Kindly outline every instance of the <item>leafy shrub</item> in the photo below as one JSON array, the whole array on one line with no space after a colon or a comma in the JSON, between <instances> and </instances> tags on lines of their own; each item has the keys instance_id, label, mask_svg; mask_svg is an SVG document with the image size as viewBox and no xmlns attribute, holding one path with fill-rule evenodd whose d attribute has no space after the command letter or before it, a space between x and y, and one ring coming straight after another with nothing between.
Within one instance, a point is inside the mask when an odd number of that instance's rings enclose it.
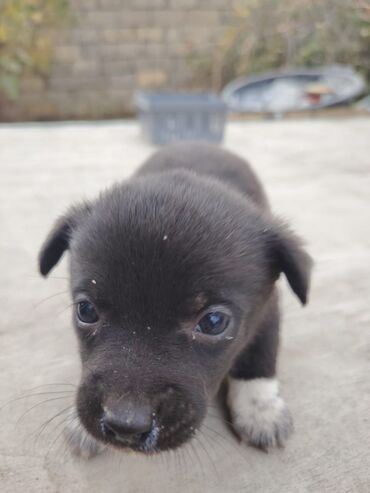
<instances>
[{"instance_id":1,"label":"leafy shrub","mask_svg":"<svg viewBox=\"0 0 370 493\"><path fill-rule=\"evenodd\" d=\"M212 54L206 54L195 61L198 78L208 82L216 89L238 76L286 66L310 66L337 63L352 64L370 80L370 0L239 0L235 5L235 20L224 32Z\"/></svg>"},{"instance_id":2,"label":"leafy shrub","mask_svg":"<svg viewBox=\"0 0 370 493\"><path fill-rule=\"evenodd\" d=\"M52 45L53 29L65 21L68 16L68 0L0 0L0 94L10 99L16 99L19 91L19 84L21 77L25 71L44 77L47 73L52 54Z\"/></svg>"}]
</instances>

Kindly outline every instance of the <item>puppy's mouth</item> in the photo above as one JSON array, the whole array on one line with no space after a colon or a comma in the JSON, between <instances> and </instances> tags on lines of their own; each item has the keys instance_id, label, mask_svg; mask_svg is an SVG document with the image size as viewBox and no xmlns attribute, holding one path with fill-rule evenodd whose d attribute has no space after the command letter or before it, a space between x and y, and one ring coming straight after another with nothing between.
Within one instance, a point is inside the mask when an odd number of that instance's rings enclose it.
<instances>
[{"instance_id":1,"label":"puppy's mouth","mask_svg":"<svg viewBox=\"0 0 370 493\"><path fill-rule=\"evenodd\" d=\"M91 402L87 413L86 405L78 406L79 420L84 429L98 441L118 449L130 449L134 451L149 454L177 448L192 438L195 434L203 419L203 415L189 402L166 402L155 411L150 413L150 418L139 409L135 409L129 419L122 419L122 415L113 414L109 409L96 403L96 407L91 406Z\"/></svg>"},{"instance_id":2,"label":"puppy's mouth","mask_svg":"<svg viewBox=\"0 0 370 493\"><path fill-rule=\"evenodd\" d=\"M123 434L118 433L107 426L103 418L100 418L100 429L104 441L118 448L131 449L138 452L149 453L154 453L158 451L157 447L160 434L160 427L158 424L156 419L153 420L150 430L143 433Z\"/></svg>"},{"instance_id":3,"label":"puppy's mouth","mask_svg":"<svg viewBox=\"0 0 370 493\"><path fill-rule=\"evenodd\" d=\"M157 420L153 420L150 430L142 434L122 435L118 435L106 428L100 419L100 436L95 435L99 440L115 448L128 450L127 449L146 454L154 454L163 451L178 448L194 436L198 427L194 426L190 423L184 426L182 421L178 424L173 424L168 426L162 425Z\"/></svg>"}]
</instances>

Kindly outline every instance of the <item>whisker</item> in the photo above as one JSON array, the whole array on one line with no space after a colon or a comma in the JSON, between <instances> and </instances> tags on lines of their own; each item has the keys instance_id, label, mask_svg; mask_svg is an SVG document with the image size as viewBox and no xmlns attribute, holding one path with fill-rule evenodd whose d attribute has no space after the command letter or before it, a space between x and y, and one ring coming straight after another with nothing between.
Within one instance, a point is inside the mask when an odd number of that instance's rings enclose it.
<instances>
[{"instance_id":1,"label":"whisker","mask_svg":"<svg viewBox=\"0 0 370 493\"><path fill-rule=\"evenodd\" d=\"M181 450L182 450L185 456L189 458L193 469L194 466L195 468L196 460L195 462L193 456L191 453L189 449L192 444L190 441L189 443L184 446ZM188 469L187 464L187 460L185 460L185 471Z\"/></svg>"},{"instance_id":2,"label":"whisker","mask_svg":"<svg viewBox=\"0 0 370 493\"><path fill-rule=\"evenodd\" d=\"M174 452L178 460L179 465L182 477L184 475L184 471L186 471L186 463L182 449L179 449L175 451Z\"/></svg>"},{"instance_id":3,"label":"whisker","mask_svg":"<svg viewBox=\"0 0 370 493\"><path fill-rule=\"evenodd\" d=\"M56 397L39 402L30 408L25 411L17 421L16 424L20 424L18 423L30 412L34 409L39 406L47 403L50 402L67 398L71 397L69 395L67 396L62 396Z\"/></svg>"},{"instance_id":4,"label":"whisker","mask_svg":"<svg viewBox=\"0 0 370 493\"><path fill-rule=\"evenodd\" d=\"M63 413L68 411L71 408L75 405L71 405L59 411L45 422L43 423L32 432L30 433L28 439L27 437L27 441L32 439L32 446L33 448L37 446L37 443L42 433L45 429L48 424L52 422L52 420L63 414Z\"/></svg>"},{"instance_id":5,"label":"whisker","mask_svg":"<svg viewBox=\"0 0 370 493\"><path fill-rule=\"evenodd\" d=\"M33 305L34 310L35 309L40 305L45 302L51 299L64 294L67 294L68 292L66 289L65 291L59 292L49 296L45 298Z\"/></svg>"},{"instance_id":6,"label":"whisker","mask_svg":"<svg viewBox=\"0 0 370 493\"><path fill-rule=\"evenodd\" d=\"M205 474L202 460L201 459L196 447L195 448L194 443L190 442L191 448L197 460L198 468L199 466L202 478L206 477L205 476ZM194 437L198 444L199 442L199 438L198 436L194 436Z\"/></svg>"},{"instance_id":7,"label":"whisker","mask_svg":"<svg viewBox=\"0 0 370 493\"><path fill-rule=\"evenodd\" d=\"M73 409L69 415L68 415L66 420L63 422L65 422L69 420L70 425L71 424L75 421L77 421L78 425L81 426L78 415L76 411L76 409ZM70 446L74 437L75 433L77 433L77 430L73 429L72 432L67 434L65 438L68 446Z\"/></svg>"},{"instance_id":8,"label":"whisker","mask_svg":"<svg viewBox=\"0 0 370 493\"><path fill-rule=\"evenodd\" d=\"M60 416L62 415L73 408L74 408L74 404L72 404L63 409L44 422L39 428L37 431L37 435L35 437L35 442L36 444L42 434L50 423L51 423Z\"/></svg>"},{"instance_id":9,"label":"whisker","mask_svg":"<svg viewBox=\"0 0 370 493\"><path fill-rule=\"evenodd\" d=\"M65 428L65 426L66 422L70 421L71 423L79 417L75 414L74 408L70 413L63 417L63 418L55 427L53 431L54 432L56 432L61 426L62 428L57 435L53 441L49 446L45 456L47 458L52 450L54 446L57 442L63 435ZM65 438L65 448L63 454L63 459L66 452L71 439L66 437ZM64 442L61 442L61 446L62 444Z\"/></svg>"},{"instance_id":10,"label":"whisker","mask_svg":"<svg viewBox=\"0 0 370 493\"><path fill-rule=\"evenodd\" d=\"M204 437L207 441L207 443L213 447L216 445L217 447L221 447L222 451L226 453L227 452L225 447L224 443L219 440L219 437L211 435L208 431L207 429L203 428L202 431L202 433Z\"/></svg>"},{"instance_id":11,"label":"whisker","mask_svg":"<svg viewBox=\"0 0 370 493\"><path fill-rule=\"evenodd\" d=\"M176 467L179 471L179 472L183 477L184 473L183 464L181 461L181 455L177 449L173 450L171 454L174 459L176 463Z\"/></svg>"},{"instance_id":12,"label":"whisker","mask_svg":"<svg viewBox=\"0 0 370 493\"><path fill-rule=\"evenodd\" d=\"M208 411L207 413L207 417L208 416L211 418L219 420L226 424L230 426L233 426L233 423L222 416L214 414L213 414Z\"/></svg>"},{"instance_id":13,"label":"whisker","mask_svg":"<svg viewBox=\"0 0 370 493\"><path fill-rule=\"evenodd\" d=\"M56 276L48 276L48 280L51 279L56 279L69 280L69 278L68 277ZM26 275L25 278L35 279L39 279L40 281L41 276L34 276Z\"/></svg>"},{"instance_id":14,"label":"whisker","mask_svg":"<svg viewBox=\"0 0 370 493\"><path fill-rule=\"evenodd\" d=\"M68 390L64 391L59 391L41 392L29 394L12 399L4 404L0 407L0 411L7 406L15 402L36 396L43 395L65 394L70 394L76 392L73 390Z\"/></svg>"},{"instance_id":15,"label":"whisker","mask_svg":"<svg viewBox=\"0 0 370 493\"><path fill-rule=\"evenodd\" d=\"M202 436L205 436L201 434L200 433L197 437L198 442L204 451L215 473L215 476L219 479L220 479L219 476L216 466L211 456L211 454L201 440Z\"/></svg>"},{"instance_id":16,"label":"whisker","mask_svg":"<svg viewBox=\"0 0 370 493\"><path fill-rule=\"evenodd\" d=\"M27 391L30 391L35 390L39 388L50 386L70 386L77 387L77 385L73 383L67 382L69 383L61 382L51 382L53 383L48 383L39 385L28 389L24 389Z\"/></svg>"},{"instance_id":17,"label":"whisker","mask_svg":"<svg viewBox=\"0 0 370 493\"><path fill-rule=\"evenodd\" d=\"M78 303L74 302L68 305L61 311L56 314L58 316L59 316L65 312L65 311L73 306L74 306Z\"/></svg>"},{"instance_id":18,"label":"whisker","mask_svg":"<svg viewBox=\"0 0 370 493\"><path fill-rule=\"evenodd\" d=\"M245 458L241 452L240 448L236 446L237 445L217 431L203 423L203 427L210 432L211 432L220 439L224 442L230 447L234 450L237 451L240 456L245 460Z\"/></svg>"}]
</instances>

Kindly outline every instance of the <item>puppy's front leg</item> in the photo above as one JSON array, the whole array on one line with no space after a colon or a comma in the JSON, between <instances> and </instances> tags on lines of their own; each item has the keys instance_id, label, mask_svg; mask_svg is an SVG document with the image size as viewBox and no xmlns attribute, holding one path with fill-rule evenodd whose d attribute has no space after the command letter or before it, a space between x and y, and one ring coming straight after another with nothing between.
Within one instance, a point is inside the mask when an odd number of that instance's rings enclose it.
<instances>
[{"instance_id":1,"label":"puppy's front leg","mask_svg":"<svg viewBox=\"0 0 370 493\"><path fill-rule=\"evenodd\" d=\"M254 341L239 357L230 373L228 381L228 395L227 399L234 428L242 440L266 451L269 447L282 446L293 431L293 421L290 413L284 401L279 394L279 385L276 375L276 363L279 334L279 315L277 303L277 299L274 299L260 326Z\"/></svg>"}]
</instances>

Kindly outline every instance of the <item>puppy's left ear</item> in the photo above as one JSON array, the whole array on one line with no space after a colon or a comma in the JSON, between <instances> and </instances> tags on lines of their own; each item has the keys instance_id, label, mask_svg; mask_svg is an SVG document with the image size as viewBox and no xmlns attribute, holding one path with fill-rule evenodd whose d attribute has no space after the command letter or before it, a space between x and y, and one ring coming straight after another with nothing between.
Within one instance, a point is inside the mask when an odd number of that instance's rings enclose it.
<instances>
[{"instance_id":1,"label":"puppy's left ear","mask_svg":"<svg viewBox=\"0 0 370 493\"><path fill-rule=\"evenodd\" d=\"M68 249L73 232L81 221L90 211L90 205L86 203L80 206L70 208L68 212L57 220L54 225L43 244L39 254L39 268L40 272L43 276L47 276L50 271L58 262L66 249Z\"/></svg>"},{"instance_id":2,"label":"puppy's left ear","mask_svg":"<svg viewBox=\"0 0 370 493\"><path fill-rule=\"evenodd\" d=\"M270 237L270 255L272 255L273 263L275 272L278 278L280 273L284 273L291 288L303 305L307 303L310 284L311 274L313 263L312 259L303 247L303 241L283 224L278 224L273 230L272 237Z\"/></svg>"}]
</instances>

